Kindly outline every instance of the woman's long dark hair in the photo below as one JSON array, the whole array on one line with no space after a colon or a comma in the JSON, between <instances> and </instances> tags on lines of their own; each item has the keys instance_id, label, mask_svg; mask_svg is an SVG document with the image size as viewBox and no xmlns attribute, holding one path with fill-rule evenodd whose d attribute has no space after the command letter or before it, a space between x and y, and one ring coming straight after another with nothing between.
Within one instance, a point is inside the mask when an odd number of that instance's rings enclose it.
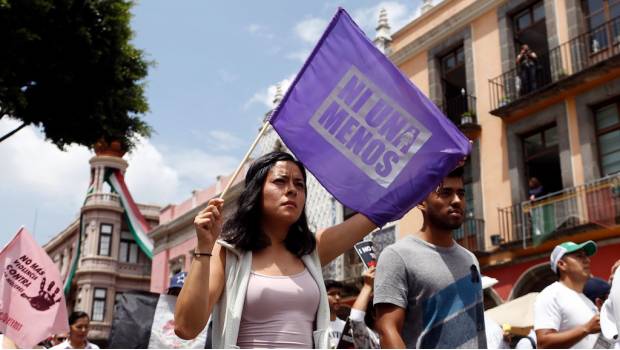
<instances>
[{"instance_id":1,"label":"woman's long dark hair","mask_svg":"<svg viewBox=\"0 0 620 350\"><path fill-rule=\"evenodd\" d=\"M254 161L247 172L245 179L245 188L239 197L237 210L225 223L223 229L223 239L227 242L234 245L239 249L246 251L258 251L272 244L269 238L261 229L262 209L262 190L269 171L278 161L291 161L298 166L303 176L304 184L306 183L306 174L304 166L289 154L284 152L272 152L262 156ZM300 217L290 228L284 242L287 249L292 253L299 257L312 252L316 246L315 238L308 226L304 202L304 207Z\"/></svg>"}]
</instances>

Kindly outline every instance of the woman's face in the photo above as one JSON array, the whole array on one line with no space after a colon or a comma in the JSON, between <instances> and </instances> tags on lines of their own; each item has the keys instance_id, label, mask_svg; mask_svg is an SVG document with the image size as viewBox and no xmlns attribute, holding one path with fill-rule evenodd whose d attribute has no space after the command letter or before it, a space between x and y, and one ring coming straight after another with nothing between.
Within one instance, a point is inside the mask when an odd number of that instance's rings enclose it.
<instances>
[{"instance_id":1,"label":"woman's face","mask_svg":"<svg viewBox=\"0 0 620 350\"><path fill-rule=\"evenodd\" d=\"M70 336L73 340L80 341L86 341L89 329L89 318L85 316L76 320L76 322L70 326Z\"/></svg>"},{"instance_id":2,"label":"woman's face","mask_svg":"<svg viewBox=\"0 0 620 350\"><path fill-rule=\"evenodd\" d=\"M294 162L288 161L277 161L269 171L265 180L262 191L262 196L263 200L262 207L262 212L265 219L272 220L276 220L291 225L295 223L299 218L304 208L306 191L304 179L301 170Z\"/></svg>"}]
</instances>

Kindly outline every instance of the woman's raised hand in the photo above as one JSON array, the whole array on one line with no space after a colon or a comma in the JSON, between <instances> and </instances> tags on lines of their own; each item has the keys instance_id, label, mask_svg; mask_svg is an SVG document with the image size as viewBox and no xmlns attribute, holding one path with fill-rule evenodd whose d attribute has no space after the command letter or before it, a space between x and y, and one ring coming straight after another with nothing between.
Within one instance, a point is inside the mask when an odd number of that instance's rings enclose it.
<instances>
[{"instance_id":1,"label":"woman's raised hand","mask_svg":"<svg viewBox=\"0 0 620 350\"><path fill-rule=\"evenodd\" d=\"M224 200L220 198L214 198L209 201L207 207L198 213L194 220L198 243L197 248L199 252L211 253L213 246L221 233L223 221L222 210L224 204Z\"/></svg>"}]
</instances>

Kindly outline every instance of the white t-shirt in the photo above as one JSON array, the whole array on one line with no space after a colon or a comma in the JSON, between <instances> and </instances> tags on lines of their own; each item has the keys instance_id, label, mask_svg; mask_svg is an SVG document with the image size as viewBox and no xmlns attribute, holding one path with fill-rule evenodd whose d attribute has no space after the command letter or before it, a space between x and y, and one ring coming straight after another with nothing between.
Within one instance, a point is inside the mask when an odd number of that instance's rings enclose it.
<instances>
[{"instance_id":1,"label":"white t-shirt","mask_svg":"<svg viewBox=\"0 0 620 350\"><path fill-rule=\"evenodd\" d=\"M504 333L502 327L495 321L489 317L485 313L484 317L485 323L485 331L487 342L487 349L506 349L510 348L508 344L504 341Z\"/></svg>"},{"instance_id":2,"label":"white t-shirt","mask_svg":"<svg viewBox=\"0 0 620 350\"><path fill-rule=\"evenodd\" d=\"M329 340L329 344L330 348L335 349L337 346L341 335L345 326L346 322L338 318L334 319L336 320L330 322Z\"/></svg>"},{"instance_id":3,"label":"white t-shirt","mask_svg":"<svg viewBox=\"0 0 620 350\"><path fill-rule=\"evenodd\" d=\"M620 268L618 268L615 273L610 293L601 310L601 329L604 336L609 339L614 339L615 335L615 349L620 349L620 340L618 335L620 327Z\"/></svg>"},{"instance_id":4,"label":"white t-shirt","mask_svg":"<svg viewBox=\"0 0 620 350\"><path fill-rule=\"evenodd\" d=\"M49 349L61 350L62 349L73 349L68 339L61 343ZM88 341L86 341L86 344L85 349L100 349L99 346Z\"/></svg>"},{"instance_id":5,"label":"white t-shirt","mask_svg":"<svg viewBox=\"0 0 620 350\"><path fill-rule=\"evenodd\" d=\"M579 293L569 288L560 282L555 282L544 289L537 297L534 306L534 330L549 329L553 329L561 332L569 330L575 327L584 325L593 317L598 313L596 307L583 293ZM597 340L599 334L589 334L574 345L571 348L592 349Z\"/></svg>"}]
</instances>

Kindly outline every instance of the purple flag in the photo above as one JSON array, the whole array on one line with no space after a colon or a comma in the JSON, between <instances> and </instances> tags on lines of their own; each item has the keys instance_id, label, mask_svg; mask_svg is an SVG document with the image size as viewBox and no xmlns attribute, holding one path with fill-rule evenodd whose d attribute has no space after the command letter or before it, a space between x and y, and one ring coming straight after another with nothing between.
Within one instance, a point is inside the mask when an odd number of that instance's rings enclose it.
<instances>
[{"instance_id":1,"label":"purple flag","mask_svg":"<svg viewBox=\"0 0 620 350\"><path fill-rule=\"evenodd\" d=\"M379 226L400 218L430 193L440 182L470 151L470 143L452 122L401 73L399 69L372 44L344 9L340 8L273 115L270 122L288 147L328 191L342 203L348 207L362 213Z\"/></svg>"}]
</instances>

